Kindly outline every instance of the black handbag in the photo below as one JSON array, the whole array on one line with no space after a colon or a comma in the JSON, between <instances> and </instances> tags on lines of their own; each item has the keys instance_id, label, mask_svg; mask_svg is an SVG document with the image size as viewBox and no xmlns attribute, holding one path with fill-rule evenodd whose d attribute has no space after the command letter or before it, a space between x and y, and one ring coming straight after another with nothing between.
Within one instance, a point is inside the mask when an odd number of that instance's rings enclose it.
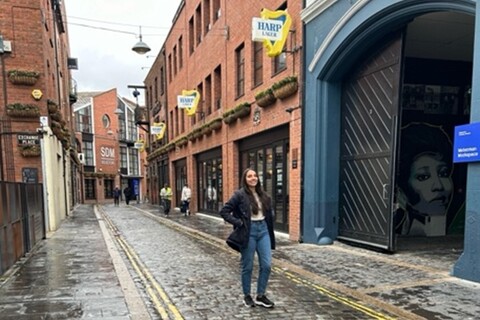
<instances>
[{"instance_id":1,"label":"black handbag","mask_svg":"<svg viewBox=\"0 0 480 320\"><path fill-rule=\"evenodd\" d=\"M240 252L241 249L246 247L249 239L248 230L244 223L241 227L236 227L233 231L228 237L226 241L227 245L236 251Z\"/></svg>"}]
</instances>

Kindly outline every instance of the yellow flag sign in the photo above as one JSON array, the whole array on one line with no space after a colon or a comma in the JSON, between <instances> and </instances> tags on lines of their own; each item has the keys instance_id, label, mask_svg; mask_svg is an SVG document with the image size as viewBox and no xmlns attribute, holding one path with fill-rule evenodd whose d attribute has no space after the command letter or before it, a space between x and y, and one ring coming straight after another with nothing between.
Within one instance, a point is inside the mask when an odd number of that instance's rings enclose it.
<instances>
[{"instance_id":1,"label":"yellow flag sign","mask_svg":"<svg viewBox=\"0 0 480 320\"><path fill-rule=\"evenodd\" d=\"M270 57L274 57L279 55L282 51L285 43L292 23L290 15L284 10L271 11L264 8L261 12L261 18L267 20L273 20L282 24L281 28L278 28L277 24L273 23L263 23L259 26L269 29L274 29L265 31L267 35L268 34L274 31L278 31L280 35L280 39L274 41L274 40L267 39L263 40L264 47L267 49L267 55Z\"/></svg>"},{"instance_id":2,"label":"yellow flag sign","mask_svg":"<svg viewBox=\"0 0 480 320\"><path fill-rule=\"evenodd\" d=\"M182 95L177 96L177 101L179 110L180 109L185 109L187 116L191 116L195 115L197 107L199 103L200 99L200 93L196 90L182 90Z\"/></svg>"}]
</instances>

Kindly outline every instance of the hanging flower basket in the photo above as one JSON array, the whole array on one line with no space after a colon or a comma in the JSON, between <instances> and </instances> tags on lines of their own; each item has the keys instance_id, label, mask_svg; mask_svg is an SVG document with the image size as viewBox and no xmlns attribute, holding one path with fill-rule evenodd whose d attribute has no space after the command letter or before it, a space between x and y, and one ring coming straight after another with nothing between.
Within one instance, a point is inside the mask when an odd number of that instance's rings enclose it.
<instances>
[{"instance_id":1,"label":"hanging flower basket","mask_svg":"<svg viewBox=\"0 0 480 320\"><path fill-rule=\"evenodd\" d=\"M233 114L230 114L224 117L223 120L225 124L231 124L235 122L236 121L238 117L236 115L232 113Z\"/></svg>"},{"instance_id":2,"label":"hanging flower basket","mask_svg":"<svg viewBox=\"0 0 480 320\"><path fill-rule=\"evenodd\" d=\"M211 134L212 130L209 126L210 125L206 124L201 127L201 134L203 135L207 135Z\"/></svg>"},{"instance_id":3,"label":"hanging flower basket","mask_svg":"<svg viewBox=\"0 0 480 320\"><path fill-rule=\"evenodd\" d=\"M40 146L38 145L28 145L24 146L21 146L20 149L20 153L25 157L33 157L40 156L41 152Z\"/></svg>"},{"instance_id":4,"label":"hanging flower basket","mask_svg":"<svg viewBox=\"0 0 480 320\"><path fill-rule=\"evenodd\" d=\"M14 117L36 117L40 116L39 107L35 105L18 103L13 103L15 104L9 104L6 109L7 115Z\"/></svg>"},{"instance_id":5,"label":"hanging flower basket","mask_svg":"<svg viewBox=\"0 0 480 320\"><path fill-rule=\"evenodd\" d=\"M53 120L60 122L62 121L62 114L58 111L57 111L53 113L50 113L50 118Z\"/></svg>"},{"instance_id":6,"label":"hanging flower basket","mask_svg":"<svg viewBox=\"0 0 480 320\"><path fill-rule=\"evenodd\" d=\"M215 130L217 130L221 128L222 126L222 120L221 118L217 118L215 119L209 123L209 126L212 131Z\"/></svg>"},{"instance_id":7,"label":"hanging flower basket","mask_svg":"<svg viewBox=\"0 0 480 320\"><path fill-rule=\"evenodd\" d=\"M188 144L188 140L187 137L183 137L179 139L178 139L176 143L175 144L176 146L181 147L182 147Z\"/></svg>"},{"instance_id":8,"label":"hanging flower basket","mask_svg":"<svg viewBox=\"0 0 480 320\"><path fill-rule=\"evenodd\" d=\"M201 128L196 128L192 133L193 138L196 139L201 138L203 135Z\"/></svg>"},{"instance_id":9,"label":"hanging flower basket","mask_svg":"<svg viewBox=\"0 0 480 320\"><path fill-rule=\"evenodd\" d=\"M275 97L279 99L284 99L294 94L298 89L298 84L297 77L293 76L291 76L283 79L277 82L272 85L272 90Z\"/></svg>"},{"instance_id":10,"label":"hanging flower basket","mask_svg":"<svg viewBox=\"0 0 480 320\"><path fill-rule=\"evenodd\" d=\"M246 103L242 103L244 104L241 104L236 107L235 108L235 113L238 118L242 118L250 115L251 109L251 108L250 104Z\"/></svg>"},{"instance_id":11,"label":"hanging flower basket","mask_svg":"<svg viewBox=\"0 0 480 320\"><path fill-rule=\"evenodd\" d=\"M273 104L276 100L277 99L274 95L272 89L269 88L269 89L260 92L255 95L255 99L258 106L263 108Z\"/></svg>"},{"instance_id":12,"label":"hanging flower basket","mask_svg":"<svg viewBox=\"0 0 480 320\"><path fill-rule=\"evenodd\" d=\"M57 103L51 100L47 100L47 108L49 113L51 114L57 112L59 110L58 105Z\"/></svg>"},{"instance_id":13,"label":"hanging flower basket","mask_svg":"<svg viewBox=\"0 0 480 320\"><path fill-rule=\"evenodd\" d=\"M36 83L40 75L39 73L35 71L17 70L12 70L8 71L8 77L9 79L13 84L26 85L32 86Z\"/></svg>"}]
</instances>

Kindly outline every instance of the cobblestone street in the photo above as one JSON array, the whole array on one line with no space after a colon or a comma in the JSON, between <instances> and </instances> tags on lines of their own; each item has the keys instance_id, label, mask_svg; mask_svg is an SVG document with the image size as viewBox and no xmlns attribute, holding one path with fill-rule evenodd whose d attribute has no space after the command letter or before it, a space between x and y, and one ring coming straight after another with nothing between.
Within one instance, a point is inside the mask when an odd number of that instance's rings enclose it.
<instances>
[{"instance_id":1,"label":"cobblestone street","mask_svg":"<svg viewBox=\"0 0 480 320\"><path fill-rule=\"evenodd\" d=\"M199 214L187 217L175 212L168 219L161 215L157 207L146 204L134 204L130 206L79 206L54 234L0 279L0 309L1 319L291 319L475 319L480 312L480 303L477 298L480 288L478 284L451 277L448 270L460 253L452 244L435 249L409 250L391 255L353 247L340 243L329 246L321 246L293 243L282 235L277 235L278 247L274 252L273 269L267 294L276 304L274 309L247 308L243 305L239 269L239 255L225 245L224 239L232 228L219 219Z\"/></svg>"}]
</instances>

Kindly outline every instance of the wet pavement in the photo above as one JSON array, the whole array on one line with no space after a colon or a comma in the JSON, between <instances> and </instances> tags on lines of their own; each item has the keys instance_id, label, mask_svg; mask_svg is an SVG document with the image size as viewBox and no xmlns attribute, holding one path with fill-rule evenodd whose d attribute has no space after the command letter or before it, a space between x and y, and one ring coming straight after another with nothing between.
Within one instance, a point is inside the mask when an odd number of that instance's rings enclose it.
<instances>
[{"instance_id":1,"label":"wet pavement","mask_svg":"<svg viewBox=\"0 0 480 320\"><path fill-rule=\"evenodd\" d=\"M78 206L74 212L48 240L44 241L25 259L0 279L0 319L272 319L480 319L480 285L452 277L448 274L461 252L461 241L451 238L439 244L429 239L410 239L401 243L399 253L387 254L339 243L327 247L292 242L282 235L277 235L278 247L274 252L273 270L267 294L276 304L275 309L245 308L241 301L238 255L223 243L231 228L220 220L201 214L185 217L179 213L173 213L167 218L160 214L157 207L146 204L135 204L128 206L116 207L109 205L101 206L96 214L91 206Z\"/></svg>"}]
</instances>

